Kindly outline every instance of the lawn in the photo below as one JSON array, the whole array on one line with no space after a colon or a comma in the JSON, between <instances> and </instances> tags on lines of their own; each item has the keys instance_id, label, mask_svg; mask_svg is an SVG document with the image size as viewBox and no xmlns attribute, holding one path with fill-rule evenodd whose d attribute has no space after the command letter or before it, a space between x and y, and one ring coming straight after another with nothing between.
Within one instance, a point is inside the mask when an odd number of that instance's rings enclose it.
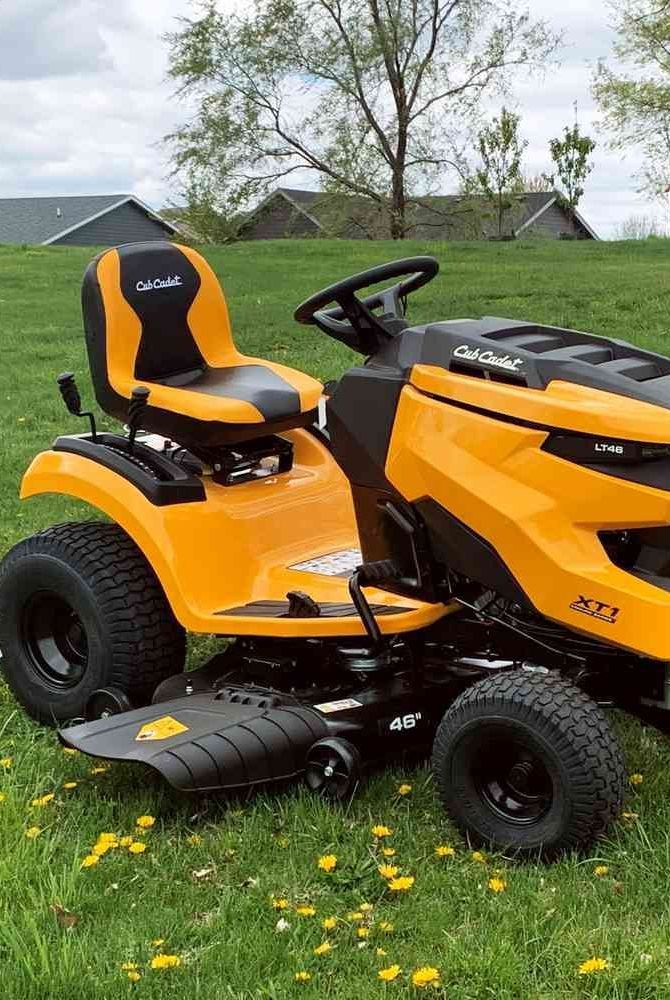
<instances>
[{"instance_id":1,"label":"lawn","mask_svg":"<svg viewBox=\"0 0 670 1000\"><path fill-rule=\"evenodd\" d=\"M344 810L326 807L302 789L235 802L186 800L128 767L97 768L87 757L63 753L51 732L30 724L0 686L0 958L5 994L9 999L159 997L225 1000L434 996L460 1000L551 1000L570 997L662 998L670 991L670 749L660 734L620 718L614 720L627 751L629 771L644 777L630 788L626 817L588 857L570 857L552 866L515 864L499 855L476 859L442 814L427 770L411 766L376 774ZM412 320L492 314L571 326L632 340L670 354L670 241L639 244L436 244L428 248L440 258L442 274L412 302ZM47 523L83 516L77 503L52 497L19 503L18 481L31 456L63 430L80 428L62 407L53 378L64 369L77 371L84 399L91 399L78 303L80 277L91 254L87 249L0 248L0 552ZM400 254L388 243L290 242L208 249L206 253L225 285L239 347L327 378L338 376L353 356L323 335L292 324L291 312L300 299L335 279ZM80 867L102 832L146 845L143 853L112 845L92 867ZM409 891L391 895L376 868L387 861L416 879ZM440 988L411 986L410 973L425 965L440 970ZM579 976L578 966L590 958L606 959L608 968ZM177 967L151 968L152 956L178 955ZM327 853L338 857L334 872L322 872L316 860ZM398 964L403 972L385 984L377 971ZM372 825L386 824L393 835L375 840ZM425 253L425 244L405 244L402 254ZM139 816L156 817L150 829L135 828ZM437 856L438 844L454 847L454 855ZM199 639L190 652L195 661L206 643Z\"/></svg>"}]
</instances>

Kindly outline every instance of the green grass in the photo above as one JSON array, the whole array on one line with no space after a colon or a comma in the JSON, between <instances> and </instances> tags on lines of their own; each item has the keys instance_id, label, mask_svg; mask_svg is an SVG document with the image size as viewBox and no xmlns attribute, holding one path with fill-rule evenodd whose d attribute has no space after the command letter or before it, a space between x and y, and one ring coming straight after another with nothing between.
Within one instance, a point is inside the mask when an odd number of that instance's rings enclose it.
<instances>
[{"instance_id":1,"label":"green grass","mask_svg":"<svg viewBox=\"0 0 670 1000\"><path fill-rule=\"evenodd\" d=\"M631 791L627 809L640 817L621 822L589 857L570 857L551 867L513 864L500 856L478 865L441 812L426 769L396 769L374 776L347 810L328 809L301 790L203 806L122 765L93 776L89 758L65 756L51 732L30 724L0 687L0 756L13 758L0 777L0 966L7 998L121 998L130 995L218 1000L420 996L407 982L408 972L422 964L440 967L445 996L453 1000L551 1000L571 997L662 998L670 991L668 872L670 865L670 753L664 738L625 719L616 719L631 770L644 773L644 783ZM640 244L451 244L430 246L442 263L442 274L412 302L412 320L493 314L583 328L668 351L670 242ZM63 409L53 382L58 371L75 369L85 398L90 398L78 302L80 276L91 254L86 249L0 249L0 552L42 525L82 515L77 503L54 497L18 503L19 477L32 456L61 431L80 427ZM328 379L348 365L349 353L315 331L293 325L290 312L304 296L337 278L399 254L392 244L296 242L208 249L207 255L225 284L238 344L249 353L273 358ZM399 865L417 881L403 898L390 899L377 872L370 830L373 821L391 825ZM102 830L130 835L140 813L157 817L142 856L113 849L93 868L80 871L80 862ZM315 918L286 913L290 929L278 934L270 894L315 905ZM362 949L346 915L366 901L374 904L373 930ZM163 972L146 969L155 938L184 961L181 967ZM330 935L335 950L321 958L311 952L325 938L319 920L331 914L343 919ZM579 978L576 966L593 955L609 959L609 971ZM387 987L377 980L377 969L398 962L405 971ZM330 851L340 859L332 877L318 871L315 858ZM119 966L129 960L141 964L142 980L131 986ZM486 886L492 870L501 869L508 889L496 896ZM79 918L70 930L60 924L52 907L62 906ZM443 841L456 846L455 859L436 860L433 847ZM53 791L56 799L41 807L30 807L31 799ZM305 968L314 975L309 984L295 983L294 973ZM414 788L403 800L394 791L406 779ZM402 254L425 253L425 245L405 244ZM395 932L383 936L379 921L392 920ZM24 835L31 824L43 829L34 841ZM597 863L609 867L603 878L592 874ZM61 788L69 780L79 782L71 792Z\"/></svg>"}]
</instances>

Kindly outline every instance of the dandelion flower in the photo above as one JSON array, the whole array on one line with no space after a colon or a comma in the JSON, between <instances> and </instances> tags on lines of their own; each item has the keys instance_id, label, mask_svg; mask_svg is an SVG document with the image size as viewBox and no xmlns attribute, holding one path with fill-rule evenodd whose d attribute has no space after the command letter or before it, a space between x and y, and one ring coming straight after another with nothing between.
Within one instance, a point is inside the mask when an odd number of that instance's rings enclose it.
<instances>
[{"instance_id":1,"label":"dandelion flower","mask_svg":"<svg viewBox=\"0 0 670 1000\"><path fill-rule=\"evenodd\" d=\"M373 912L374 906L372 903L367 902L360 905L360 911L365 914Z\"/></svg>"},{"instance_id":2,"label":"dandelion flower","mask_svg":"<svg viewBox=\"0 0 670 1000\"><path fill-rule=\"evenodd\" d=\"M149 829L153 827L156 821L154 817L150 815L140 815L136 820L136 826L141 829Z\"/></svg>"},{"instance_id":3,"label":"dandelion flower","mask_svg":"<svg viewBox=\"0 0 670 1000\"><path fill-rule=\"evenodd\" d=\"M90 774L94 776L105 774L109 771L109 765L104 766L96 766L90 769Z\"/></svg>"},{"instance_id":4,"label":"dandelion flower","mask_svg":"<svg viewBox=\"0 0 670 1000\"><path fill-rule=\"evenodd\" d=\"M337 921L334 916L330 916L325 918L322 922L322 927L327 931L332 930L336 927Z\"/></svg>"},{"instance_id":5,"label":"dandelion flower","mask_svg":"<svg viewBox=\"0 0 670 1000\"><path fill-rule=\"evenodd\" d=\"M0 803L5 801L6 800L6 796L5 793L0 792Z\"/></svg>"},{"instance_id":6,"label":"dandelion flower","mask_svg":"<svg viewBox=\"0 0 670 1000\"><path fill-rule=\"evenodd\" d=\"M295 972L295 981L302 983L306 983L310 981L312 977L310 972L304 971Z\"/></svg>"},{"instance_id":7,"label":"dandelion flower","mask_svg":"<svg viewBox=\"0 0 670 1000\"><path fill-rule=\"evenodd\" d=\"M384 982L393 982L401 974L402 970L398 964L394 964L378 971L378 978Z\"/></svg>"},{"instance_id":8,"label":"dandelion flower","mask_svg":"<svg viewBox=\"0 0 670 1000\"><path fill-rule=\"evenodd\" d=\"M202 842L202 838L197 834L190 834L186 839L186 843L190 846L197 846Z\"/></svg>"},{"instance_id":9,"label":"dandelion flower","mask_svg":"<svg viewBox=\"0 0 670 1000\"><path fill-rule=\"evenodd\" d=\"M632 773L629 777L630 784L636 786L642 784L644 779L642 773Z\"/></svg>"},{"instance_id":10,"label":"dandelion flower","mask_svg":"<svg viewBox=\"0 0 670 1000\"><path fill-rule=\"evenodd\" d=\"M412 785L407 783L402 783L398 788L398 795L404 797L410 795L412 791Z\"/></svg>"},{"instance_id":11,"label":"dandelion flower","mask_svg":"<svg viewBox=\"0 0 670 1000\"><path fill-rule=\"evenodd\" d=\"M165 943L165 939L161 938L158 938L151 941L151 945L155 948L159 948Z\"/></svg>"},{"instance_id":12,"label":"dandelion flower","mask_svg":"<svg viewBox=\"0 0 670 1000\"><path fill-rule=\"evenodd\" d=\"M42 831L41 827L36 826L32 826L25 830L25 835L27 838L32 840L38 837Z\"/></svg>"},{"instance_id":13,"label":"dandelion flower","mask_svg":"<svg viewBox=\"0 0 670 1000\"><path fill-rule=\"evenodd\" d=\"M318 868L327 873L333 872L337 864L337 857L333 854L329 854L327 855L323 855L319 857L317 862Z\"/></svg>"},{"instance_id":14,"label":"dandelion flower","mask_svg":"<svg viewBox=\"0 0 670 1000\"><path fill-rule=\"evenodd\" d=\"M146 844L138 841L134 841L129 845L128 850L131 854L138 855L144 853L146 850Z\"/></svg>"},{"instance_id":15,"label":"dandelion flower","mask_svg":"<svg viewBox=\"0 0 670 1000\"><path fill-rule=\"evenodd\" d=\"M379 929L382 933L391 934L394 930L394 926L392 922L384 920L386 921L380 921L379 925Z\"/></svg>"},{"instance_id":16,"label":"dandelion flower","mask_svg":"<svg viewBox=\"0 0 670 1000\"><path fill-rule=\"evenodd\" d=\"M118 838L116 833L103 831L99 835L97 839L99 843L105 843L103 842L113 843L117 842Z\"/></svg>"},{"instance_id":17,"label":"dandelion flower","mask_svg":"<svg viewBox=\"0 0 670 1000\"><path fill-rule=\"evenodd\" d=\"M125 835L120 838L119 843L120 847L129 847L134 842L134 838L129 835Z\"/></svg>"},{"instance_id":18,"label":"dandelion flower","mask_svg":"<svg viewBox=\"0 0 670 1000\"><path fill-rule=\"evenodd\" d=\"M595 957L585 961L579 965L578 970L579 975L589 975L609 969L610 964L606 959Z\"/></svg>"},{"instance_id":19,"label":"dandelion flower","mask_svg":"<svg viewBox=\"0 0 670 1000\"><path fill-rule=\"evenodd\" d=\"M348 914L347 917L348 920L356 922L364 920L364 915L362 911L353 911Z\"/></svg>"},{"instance_id":20,"label":"dandelion flower","mask_svg":"<svg viewBox=\"0 0 670 1000\"><path fill-rule=\"evenodd\" d=\"M439 971L435 967L425 966L415 970L412 975L412 982L415 987L420 988L424 988L428 986L435 986L439 985Z\"/></svg>"},{"instance_id":21,"label":"dandelion flower","mask_svg":"<svg viewBox=\"0 0 670 1000\"><path fill-rule=\"evenodd\" d=\"M307 904L296 907L296 913L301 916L310 917L315 916L316 910L314 906Z\"/></svg>"},{"instance_id":22,"label":"dandelion flower","mask_svg":"<svg viewBox=\"0 0 670 1000\"><path fill-rule=\"evenodd\" d=\"M398 874L399 868L396 866L385 864L378 866L378 871L382 878L389 879L393 879Z\"/></svg>"},{"instance_id":23,"label":"dandelion flower","mask_svg":"<svg viewBox=\"0 0 670 1000\"><path fill-rule=\"evenodd\" d=\"M150 964L152 969L161 970L172 968L176 968L182 965L180 956L174 955L158 954L152 958Z\"/></svg>"},{"instance_id":24,"label":"dandelion flower","mask_svg":"<svg viewBox=\"0 0 670 1000\"><path fill-rule=\"evenodd\" d=\"M64 790L72 790L76 788L78 784L78 782L74 781L69 781L64 783L62 787L63 787Z\"/></svg>"},{"instance_id":25,"label":"dandelion flower","mask_svg":"<svg viewBox=\"0 0 670 1000\"><path fill-rule=\"evenodd\" d=\"M440 858L453 857L455 854L455 850L452 846L444 844L436 845L435 851L435 855Z\"/></svg>"},{"instance_id":26,"label":"dandelion flower","mask_svg":"<svg viewBox=\"0 0 670 1000\"><path fill-rule=\"evenodd\" d=\"M99 855L92 853L83 858L80 867L84 869L90 868L98 864L99 860L100 860Z\"/></svg>"},{"instance_id":27,"label":"dandelion flower","mask_svg":"<svg viewBox=\"0 0 670 1000\"><path fill-rule=\"evenodd\" d=\"M368 938L370 933L370 928L361 926L357 928L357 937L360 939L364 939Z\"/></svg>"},{"instance_id":28,"label":"dandelion flower","mask_svg":"<svg viewBox=\"0 0 670 1000\"><path fill-rule=\"evenodd\" d=\"M378 946L375 950L375 955L378 957L385 957L387 954L386 950Z\"/></svg>"},{"instance_id":29,"label":"dandelion flower","mask_svg":"<svg viewBox=\"0 0 670 1000\"><path fill-rule=\"evenodd\" d=\"M321 944L314 948L314 956L322 956L328 953L332 950L332 946L329 941L325 941L321 943Z\"/></svg>"},{"instance_id":30,"label":"dandelion flower","mask_svg":"<svg viewBox=\"0 0 670 1000\"><path fill-rule=\"evenodd\" d=\"M622 812L622 818L627 821L633 821L639 818L639 814L635 812Z\"/></svg>"},{"instance_id":31,"label":"dandelion flower","mask_svg":"<svg viewBox=\"0 0 670 1000\"><path fill-rule=\"evenodd\" d=\"M127 971L127 977L130 982L134 983L138 982L141 978L141 974L137 971L133 970Z\"/></svg>"},{"instance_id":32,"label":"dandelion flower","mask_svg":"<svg viewBox=\"0 0 670 1000\"><path fill-rule=\"evenodd\" d=\"M483 852L479 851L475 851L471 853L471 858L474 862L483 864L486 863L486 857Z\"/></svg>"},{"instance_id":33,"label":"dandelion flower","mask_svg":"<svg viewBox=\"0 0 670 1000\"><path fill-rule=\"evenodd\" d=\"M11 768L13 762L13 758L9 756L0 758L0 768L4 770Z\"/></svg>"},{"instance_id":34,"label":"dandelion flower","mask_svg":"<svg viewBox=\"0 0 670 1000\"><path fill-rule=\"evenodd\" d=\"M608 866L604 865L599 865L594 868L594 875L597 877L602 877L606 876L609 872Z\"/></svg>"},{"instance_id":35,"label":"dandelion flower","mask_svg":"<svg viewBox=\"0 0 670 1000\"><path fill-rule=\"evenodd\" d=\"M271 903L272 907L276 910L282 911L288 909L289 903L287 899L283 898L271 897Z\"/></svg>"},{"instance_id":36,"label":"dandelion flower","mask_svg":"<svg viewBox=\"0 0 670 1000\"><path fill-rule=\"evenodd\" d=\"M77 749L68 747L63 747L62 750L63 753L68 756L76 756L79 752Z\"/></svg>"},{"instance_id":37,"label":"dandelion flower","mask_svg":"<svg viewBox=\"0 0 670 1000\"><path fill-rule=\"evenodd\" d=\"M99 858L105 855L111 848L111 844L107 842L103 842L97 841L91 850L91 855L96 856Z\"/></svg>"},{"instance_id":38,"label":"dandelion flower","mask_svg":"<svg viewBox=\"0 0 670 1000\"><path fill-rule=\"evenodd\" d=\"M121 971L127 972L138 971L139 967L137 963L133 962L126 962L121 965Z\"/></svg>"},{"instance_id":39,"label":"dandelion flower","mask_svg":"<svg viewBox=\"0 0 670 1000\"><path fill-rule=\"evenodd\" d=\"M401 876L396 878L391 879L388 884L389 889L394 892L403 892L408 891L414 886L415 878L411 876Z\"/></svg>"},{"instance_id":40,"label":"dandelion flower","mask_svg":"<svg viewBox=\"0 0 670 1000\"><path fill-rule=\"evenodd\" d=\"M394 857L396 854L396 849L388 847L384 847L382 850L382 855L387 858Z\"/></svg>"},{"instance_id":41,"label":"dandelion flower","mask_svg":"<svg viewBox=\"0 0 670 1000\"><path fill-rule=\"evenodd\" d=\"M31 801L31 806L33 807L40 808L45 806L51 802L55 797L54 793L48 793L40 797L36 798Z\"/></svg>"},{"instance_id":42,"label":"dandelion flower","mask_svg":"<svg viewBox=\"0 0 670 1000\"><path fill-rule=\"evenodd\" d=\"M489 889L494 893L499 894L505 891L507 887L507 884L505 880L499 877L493 877L489 880L488 885Z\"/></svg>"},{"instance_id":43,"label":"dandelion flower","mask_svg":"<svg viewBox=\"0 0 670 1000\"><path fill-rule=\"evenodd\" d=\"M388 826L382 825L375 825L371 828L371 832L373 836L379 839L385 838L391 836L393 832Z\"/></svg>"}]
</instances>

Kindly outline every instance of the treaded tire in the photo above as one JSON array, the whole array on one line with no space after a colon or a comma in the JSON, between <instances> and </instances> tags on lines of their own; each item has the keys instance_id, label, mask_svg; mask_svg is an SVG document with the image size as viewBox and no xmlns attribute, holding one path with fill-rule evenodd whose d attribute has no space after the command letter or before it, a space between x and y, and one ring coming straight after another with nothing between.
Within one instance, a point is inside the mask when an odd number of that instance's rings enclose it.
<instances>
[{"instance_id":1,"label":"treaded tire","mask_svg":"<svg viewBox=\"0 0 670 1000\"><path fill-rule=\"evenodd\" d=\"M174 616L156 575L137 546L118 525L93 521L55 525L13 546L0 565L0 632L1 666L8 684L17 700L34 719L51 725L86 715L87 701L94 690L112 686L127 694L135 704L148 703L155 687L168 676L183 671L185 656L185 632ZM32 609L36 603L64 600L78 626L82 677L55 679L52 667L43 665L42 654L34 652L45 615L34 630ZM60 616L51 610L45 617L57 620Z\"/></svg>"},{"instance_id":2,"label":"treaded tire","mask_svg":"<svg viewBox=\"0 0 670 1000\"><path fill-rule=\"evenodd\" d=\"M446 712L435 737L432 766L441 801L456 825L476 843L549 859L566 850L583 848L604 833L621 810L625 780L624 761L617 741L601 709L579 689L560 676L520 671L485 678L464 691ZM531 788L535 796L518 795L504 774L519 774L506 768L518 755L537 762L531 773L535 784L522 784L526 792ZM519 812L511 815L510 802L516 802Z\"/></svg>"}]
</instances>

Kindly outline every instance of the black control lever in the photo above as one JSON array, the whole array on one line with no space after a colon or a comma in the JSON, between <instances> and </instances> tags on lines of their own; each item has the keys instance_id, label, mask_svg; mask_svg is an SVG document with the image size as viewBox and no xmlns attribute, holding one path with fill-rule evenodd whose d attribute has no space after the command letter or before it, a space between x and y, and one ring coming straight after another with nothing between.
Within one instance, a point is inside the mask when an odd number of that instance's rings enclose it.
<instances>
[{"instance_id":1,"label":"black control lever","mask_svg":"<svg viewBox=\"0 0 670 1000\"><path fill-rule=\"evenodd\" d=\"M349 579L349 592L353 603L368 635L374 646L380 646L382 639L381 632L371 608L361 589L364 586L371 586L399 578L398 570L390 560L385 560L361 564Z\"/></svg>"},{"instance_id":2,"label":"black control lever","mask_svg":"<svg viewBox=\"0 0 670 1000\"><path fill-rule=\"evenodd\" d=\"M129 454L133 453L136 435L150 396L150 390L142 386L137 386L132 391L128 412L129 442Z\"/></svg>"},{"instance_id":3,"label":"black control lever","mask_svg":"<svg viewBox=\"0 0 670 1000\"><path fill-rule=\"evenodd\" d=\"M76 382L74 373L70 372L61 373L57 378L57 383L62 397L68 411L73 415L89 419L91 430L91 437L93 442L97 442L97 432L94 414L89 411L82 411L81 397Z\"/></svg>"}]
</instances>

